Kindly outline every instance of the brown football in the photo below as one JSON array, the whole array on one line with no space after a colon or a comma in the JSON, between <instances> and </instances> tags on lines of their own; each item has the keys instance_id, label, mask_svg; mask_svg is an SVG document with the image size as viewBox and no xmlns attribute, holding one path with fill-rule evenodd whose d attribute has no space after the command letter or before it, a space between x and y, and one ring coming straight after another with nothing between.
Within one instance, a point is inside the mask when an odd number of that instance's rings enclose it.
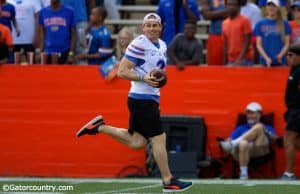
<instances>
[{"instance_id":1,"label":"brown football","mask_svg":"<svg viewBox=\"0 0 300 194\"><path fill-rule=\"evenodd\" d=\"M150 72L150 76L151 76L155 77L156 81L160 82L159 83L158 87L156 88L160 88L166 85L167 81L167 76L165 72L166 71L155 69Z\"/></svg>"}]
</instances>

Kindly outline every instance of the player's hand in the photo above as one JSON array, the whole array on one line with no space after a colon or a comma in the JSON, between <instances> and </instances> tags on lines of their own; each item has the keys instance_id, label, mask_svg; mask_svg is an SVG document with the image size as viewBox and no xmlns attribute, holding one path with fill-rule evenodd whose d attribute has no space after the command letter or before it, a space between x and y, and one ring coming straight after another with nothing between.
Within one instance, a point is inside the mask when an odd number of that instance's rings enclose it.
<instances>
[{"instance_id":1,"label":"player's hand","mask_svg":"<svg viewBox=\"0 0 300 194\"><path fill-rule=\"evenodd\" d=\"M143 77L143 81L149 85L153 87L158 87L159 86L159 82L155 80L157 79L156 78L152 76L151 77L149 72L148 74L147 74Z\"/></svg>"}]
</instances>

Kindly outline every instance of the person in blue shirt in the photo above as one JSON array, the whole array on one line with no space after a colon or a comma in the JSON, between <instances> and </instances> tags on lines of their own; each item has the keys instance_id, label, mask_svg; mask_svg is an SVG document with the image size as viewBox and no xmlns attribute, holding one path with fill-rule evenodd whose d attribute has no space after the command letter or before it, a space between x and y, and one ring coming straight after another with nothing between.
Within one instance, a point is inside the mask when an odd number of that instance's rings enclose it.
<instances>
[{"instance_id":1,"label":"person in blue shirt","mask_svg":"<svg viewBox=\"0 0 300 194\"><path fill-rule=\"evenodd\" d=\"M11 4L6 2L6 0L0 0L0 23L8 27L12 33L12 22L13 24L17 34L17 36L20 36L20 32L16 19L16 12L15 7Z\"/></svg>"},{"instance_id":2,"label":"person in blue shirt","mask_svg":"<svg viewBox=\"0 0 300 194\"><path fill-rule=\"evenodd\" d=\"M269 153L269 145L271 140L275 140L278 138L273 127L269 125L266 125L260 122L261 115L263 110L261 105L256 102L252 102L247 105L246 110L247 123L239 126L234 130L229 138L225 141L221 141L220 145L224 151L232 154L235 159L239 161L240 167L240 179L244 180L248 178L248 164L251 157L257 157L265 155Z\"/></svg>"},{"instance_id":3,"label":"person in blue shirt","mask_svg":"<svg viewBox=\"0 0 300 194\"><path fill-rule=\"evenodd\" d=\"M167 46L172 40L175 36L177 34L183 32L184 28L185 21L188 20L194 20L196 21L200 19L200 14L198 8L197 1L193 0L161 0L159 4L157 13L161 17L163 26L162 39L166 42Z\"/></svg>"},{"instance_id":4,"label":"person in blue shirt","mask_svg":"<svg viewBox=\"0 0 300 194\"><path fill-rule=\"evenodd\" d=\"M60 3L60 0L51 0L51 6L44 8L40 11L39 20L41 40L41 51L47 53L48 57L48 63L50 58L49 56L58 55L58 63L63 64L67 62L69 63L73 63L74 52L75 46L76 37L75 32L75 25L74 12L72 9L65 6Z\"/></svg>"},{"instance_id":5,"label":"person in blue shirt","mask_svg":"<svg viewBox=\"0 0 300 194\"><path fill-rule=\"evenodd\" d=\"M275 66L287 65L287 61L286 56L290 43L291 28L288 22L282 19L283 18L281 12L279 8L280 4L278 0L267 0L267 17L263 19L257 23L254 30L254 34L256 37L256 46L259 53L259 64L270 67Z\"/></svg>"},{"instance_id":6,"label":"person in blue shirt","mask_svg":"<svg viewBox=\"0 0 300 194\"><path fill-rule=\"evenodd\" d=\"M105 8L101 7L97 7L92 10L92 12L90 18L90 22L89 26L91 26L86 30L87 34L86 38L87 40L88 53L84 54L79 54L76 58L80 60L88 60L88 64L99 65L103 63L112 55L113 51L112 47L111 34L107 27L107 26L104 25L104 21L106 17L106 12Z\"/></svg>"},{"instance_id":7,"label":"person in blue shirt","mask_svg":"<svg viewBox=\"0 0 300 194\"><path fill-rule=\"evenodd\" d=\"M77 1L71 0L61 0L61 2L63 5L71 7L74 11L74 15L76 24L76 40L77 38L76 47L76 54L80 54L84 53L85 41L85 29L87 28L88 24L88 18L87 9L94 5L95 4L94 0L75 0ZM84 63L84 61L80 61L79 63Z\"/></svg>"}]
</instances>

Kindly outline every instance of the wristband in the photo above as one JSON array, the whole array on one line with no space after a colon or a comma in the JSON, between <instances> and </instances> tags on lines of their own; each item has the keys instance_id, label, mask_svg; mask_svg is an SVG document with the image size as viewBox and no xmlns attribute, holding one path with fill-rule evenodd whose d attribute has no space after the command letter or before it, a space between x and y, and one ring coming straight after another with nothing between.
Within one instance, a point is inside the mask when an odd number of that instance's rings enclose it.
<instances>
[{"instance_id":1,"label":"wristband","mask_svg":"<svg viewBox=\"0 0 300 194\"><path fill-rule=\"evenodd\" d=\"M139 75L139 81L144 81L144 76L143 75Z\"/></svg>"}]
</instances>

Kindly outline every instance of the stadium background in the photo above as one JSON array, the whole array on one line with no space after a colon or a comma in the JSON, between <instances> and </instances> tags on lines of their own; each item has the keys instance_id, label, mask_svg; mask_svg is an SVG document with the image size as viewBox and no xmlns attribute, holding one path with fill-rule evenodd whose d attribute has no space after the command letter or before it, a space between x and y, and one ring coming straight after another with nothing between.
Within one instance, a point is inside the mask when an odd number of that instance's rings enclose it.
<instances>
[{"instance_id":1,"label":"stadium background","mask_svg":"<svg viewBox=\"0 0 300 194\"><path fill-rule=\"evenodd\" d=\"M109 83L100 76L97 67L75 66L20 66L2 65L0 69L0 83L1 87L0 104L0 121L1 125L0 152L1 163L0 168L0 176L95 177L116 177L124 167L135 166L144 169L145 155L145 150L134 151L118 143L109 137L102 135L92 138L75 139L75 132L85 121L98 114L103 114L108 123L119 126L128 126L128 114L126 101L129 82L117 79ZM281 136L284 132L284 125L283 114L285 110L284 103L284 91L289 68L261 68L191 67L182 72L172 67L168 68L169 83L162 90L161 108L162 114L179 114L204 116L208 129L208 137L207 148L213 157L219 157L219 148L215 140L216 136L227 137L234 126L237 114L242 111L247 102L255 100L262 104L266 113L275 112L275 128ZM280 148L277 152L277 173L281 174L284 169L284 151ZM296 174L300 177L300 168L297 164Z\"/></svg>"}]
</instances>

